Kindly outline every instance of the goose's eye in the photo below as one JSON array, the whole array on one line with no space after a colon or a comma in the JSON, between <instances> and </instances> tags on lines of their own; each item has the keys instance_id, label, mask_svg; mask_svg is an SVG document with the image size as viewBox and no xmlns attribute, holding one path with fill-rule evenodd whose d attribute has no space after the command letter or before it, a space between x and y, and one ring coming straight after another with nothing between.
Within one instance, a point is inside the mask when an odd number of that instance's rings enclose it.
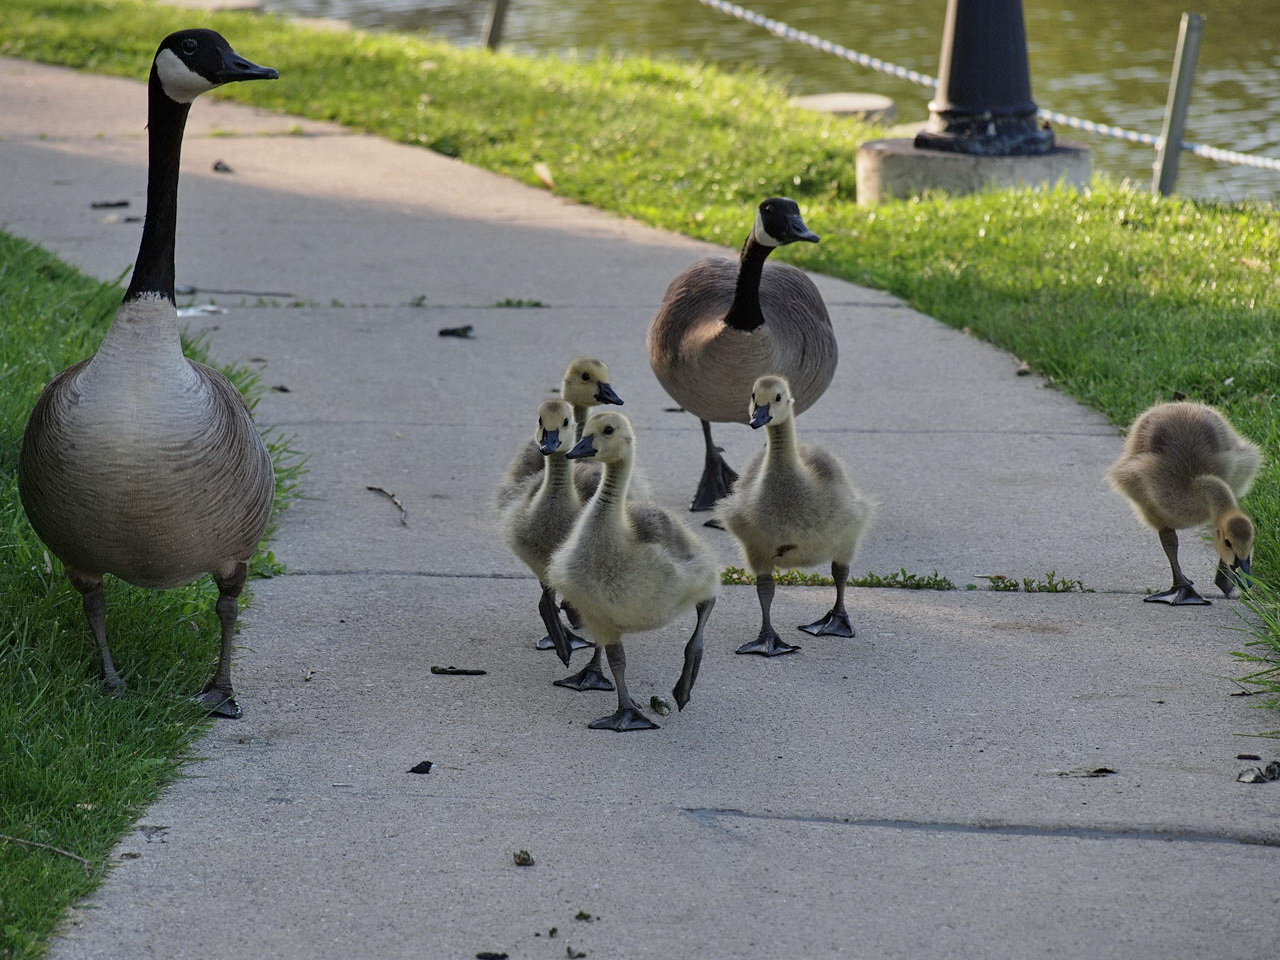
<instances>
[{"instance_id":1,"label":"goose's eye","mask_svg":"<svg viewBox=\"0 0 1280 960\"><path fill-rule=\"evenodd\" d=\"M779 402L779 404L782 400L782 396L780 393L775 396L775 402Z\"/></svg>"},{"instance_id":2,"label":"goose's eye","mask_svg":"<svg viewBox=\"0 0 1280 960\"><path fill-rule=\"evenodd\" d=\"M567 426L569 422L569 421L568 417L564 418L562 422L562 426Z\"/></svg>"},{"instance_id":3,"label":"goose's eye","mask_svg":"<svg viewBox=\"0 0 1280 960\"><path fill-rule=\"evenodd\" d=\"M581 377L584 382L588 382L591 380L591 376L589 372L582 372Z\"/></svg>"},{"instance_id":4,"label":"goose's eye","mask_svg":"<svg viewBox=\"0 0 1280 960\"><path fill-rule=\"evenodd\" d=\"M606 435L612 435L615 431L615 427L614 428L611 424L603 429L603 433Z\"/></svg>"},{"instance_id":5,"label":"goose's eye","mask_svg":"<svg viewBox=\"0 0 1280 960\"><path fill-rule=\"evenodd\" d=\"M198 48L198 44L196 40L191 38L187 38L182 43L182 52L188 56L195 54Z\"/></svg>"},{"instance_id":6,"label":"goose's eye","mask_svg":"<svg viewBox=\"0 0 1280 960\"><path fill-rule=\"evenodd\" d=\"M1228 549L1234 549L1232 546L1231 541L1228 539L1224 539L1225 545Z\"/></svg>"}]
</instances>

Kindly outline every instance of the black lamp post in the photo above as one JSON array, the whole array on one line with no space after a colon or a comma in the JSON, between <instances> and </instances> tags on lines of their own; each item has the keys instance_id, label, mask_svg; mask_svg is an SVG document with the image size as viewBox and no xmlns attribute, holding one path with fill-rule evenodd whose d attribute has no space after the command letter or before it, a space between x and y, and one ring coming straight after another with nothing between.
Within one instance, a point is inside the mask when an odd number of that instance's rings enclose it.
<instances>
[{"instance_id":1,"label":"black lamp post","mask_svg":"<svg viewBox=\"0 0 1280 960\"><path fill-rule=\"evenodd\" d=\"M1037 125L1036 106L1031 95L1022 0L949 0L941 50L938 87L929 107L931 116L927 128L915 137L916 148L989 156L1020 156L1046 154L1054 148L1053 130Z\"/></svg>"}]
</instances>

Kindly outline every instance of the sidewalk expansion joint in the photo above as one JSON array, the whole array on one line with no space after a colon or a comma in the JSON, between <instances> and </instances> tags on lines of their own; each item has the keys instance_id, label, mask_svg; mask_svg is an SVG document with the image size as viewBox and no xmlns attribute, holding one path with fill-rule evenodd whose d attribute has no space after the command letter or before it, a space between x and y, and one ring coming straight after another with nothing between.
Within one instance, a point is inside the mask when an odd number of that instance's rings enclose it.
<instances>
[{"instance_id":1,"label":"sidewalk expansion joint","mask_svg":"<svg viewBox=\"0 0 1280 960\"><path fill-rule=\"evenodd\" d=\"M372 576L453 579L528 580L535 579L530 573L509 573L495 572L489 573L445 571L361 569L320 569L318 570L289 570L270 579L280 580L295 577L339 577L348 576L363 577Z\"/></svg>"},{"instance_id":2,"label":"sidewalk expansion joint","mask_svg":"<svg viewBox=\"0 0 1280 960\"><path fill-rule=\"evenodd\" d=\"M1057 839L1147 841L1280 847L1280 836L1240 831L1202 831L1182 829L1162 829L1138 827L1111 827L1041 826L1000 822L926 821L754 813L732 808L683 808L683 812L703 826L726 829L719 821L726 819L738 819L890 830Z\"/></svg>"}]
</instances>

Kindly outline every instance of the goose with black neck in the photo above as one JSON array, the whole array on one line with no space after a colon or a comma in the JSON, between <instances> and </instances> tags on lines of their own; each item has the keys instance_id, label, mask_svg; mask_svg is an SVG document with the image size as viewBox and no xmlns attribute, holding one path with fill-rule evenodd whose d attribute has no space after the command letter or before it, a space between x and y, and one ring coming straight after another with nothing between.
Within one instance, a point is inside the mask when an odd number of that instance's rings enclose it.
<instances>
[{"instance_id":1,"label":"goose with black neck","mask_svg":"<svg viewBox=\"0 0 1280 960\"><path fill-rule=\"evenodd\" d=\"M221 373L183 356L174 295L177 194L182 137L193 100L202 93L228 82L277 78L276 70L246 61L214 30L192 29L169 34L159 45L148 80L149 157L146 218L131 282L97 353L54 376L41 394L28 420L20 453L18 475L21 500L34 531L63 564L69 580L81 594L85 613L100 653L105 683L116 693L125 686L108 649L103 576L108 573L139 587L174 588L211 573L219 591L220 654L215 672L198 699L213 715L237 718L242 712L233 695L230 667L238 604L249 562L266 528L274 493L273 465L243 397Z\"/></svg>"},{"instance_id":2,"label":"goose with black neck","mask_svg":"<svg viewBox=\"0 0 1280 960\"><path fill-rule=\"evenodd\" d=\"M648 330L647 344L651 367L667 393L701 421L705 448L704 469L690 510L709 510L730 491L738 475L726 464L711 436L711 422L748 422L741 398L750 394L756 378L769 374L784 376L793 386L797 412L802 412L822 396L834 376L838 355L837 343L823 298L808 275L790 265L766 261L777 247L799 241L817 243L820 238L807 227L794 200L775 196L761 203L737 261L723 257L708 257L695 262L672 281Z\"/></svg>"}]
</instances>

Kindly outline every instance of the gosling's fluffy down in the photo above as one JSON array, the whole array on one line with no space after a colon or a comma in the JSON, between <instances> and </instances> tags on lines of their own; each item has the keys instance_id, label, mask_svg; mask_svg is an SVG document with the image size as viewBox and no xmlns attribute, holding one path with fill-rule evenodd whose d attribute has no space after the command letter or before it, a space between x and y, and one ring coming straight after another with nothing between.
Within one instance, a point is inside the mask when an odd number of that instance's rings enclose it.
<instances>
[{"instance_id":1,"label":"gosling's fluffy down","mask_svg":"<svg viewBox=\"0 0 1280 960\"><path fill-rule=\"evenodd\" d=\"M872 518L872 504L851 482L841 461L821 446L796 443L795 401L787 380L779 376L763 376L754 383L749 404L751 426L766 428L767 445L752 458L730 496L717 505L716 516L739 543L746 562L757 578L763 621L760 637L737 652L773 655L799 649L779 640L769 621L769 605L772 595L772 573L775 567L805 567L829 562L837 585L837 602L826 618L800 628L816 635L854 636L844 609L843 594L851 562Z\"/></svg>"},{"instance_id":2,"label":"gosling's fluffy down","mask_svg":"<svg viewBox=\"0 0 1280 960\"><path fill-rule=\"evenodd\" d=\"M579 356L571 360L562 379L560 398L571 405L575 425L573 433L565 433L565 451L581 436L582 426L593 407L602 404L623 404L622 400L612 388L608 365L595 357ZM509 466L505 476L497 491L496 504L501 511L513 496L519 496L531 478L539 477L543 470L543 456L536 443L531 442L522 446ZM599 481L599 465L580 463L573 466L573 478L580 497L584 500L590 497Z\"/></svg>"},{"instance_id":3,"label":"gosling's fluffy down","mask_svg":"<svg viewBox=\"0 0 1280 960\"><path fill-rule=\"evenodd\" d=\"M1210 524L1220 564L1216 583L1229 596L1233 591L1237 569L1248 576L1255 533L1251 519L1238 507L1238 499L1246 494L1263 460L1259 447L1240 435L1217 409L1193 402L1157 404L1138 416L1129 430L1122 454L1106 475L1112 486L1129 500L1139 518L1159 532L1174 575L1173 589L1145 599L1176 604L1205 602L1191 587L1178 565L1176 530Z\"/></svg>"},{"instance_id":4,"label":"gosling's fluffy down","mask_svg":"<svg viewBox=\"0 0 1280 960\"><path fill-rule=\"evenodd\" d=\"M554 553L547 569L547 582L578 610L586 630L607 652L619 699L618 712L591 725L616 730L643 729L655 726L634 707L624 683L625 658L621 642L623 634L660 628L689 608L698 607L698 623L685 651L685 668L674 692L681 709L687 702L701 659L703 629L718 590L719 572L716 556L688 527L657 506L629 502L627 493L634 462L635 436L629 421L621 414L609 412L593 414L570 458L594 458L605 464L601 484L581 512L564 544Z\"/></svg>"}]
</instances>

